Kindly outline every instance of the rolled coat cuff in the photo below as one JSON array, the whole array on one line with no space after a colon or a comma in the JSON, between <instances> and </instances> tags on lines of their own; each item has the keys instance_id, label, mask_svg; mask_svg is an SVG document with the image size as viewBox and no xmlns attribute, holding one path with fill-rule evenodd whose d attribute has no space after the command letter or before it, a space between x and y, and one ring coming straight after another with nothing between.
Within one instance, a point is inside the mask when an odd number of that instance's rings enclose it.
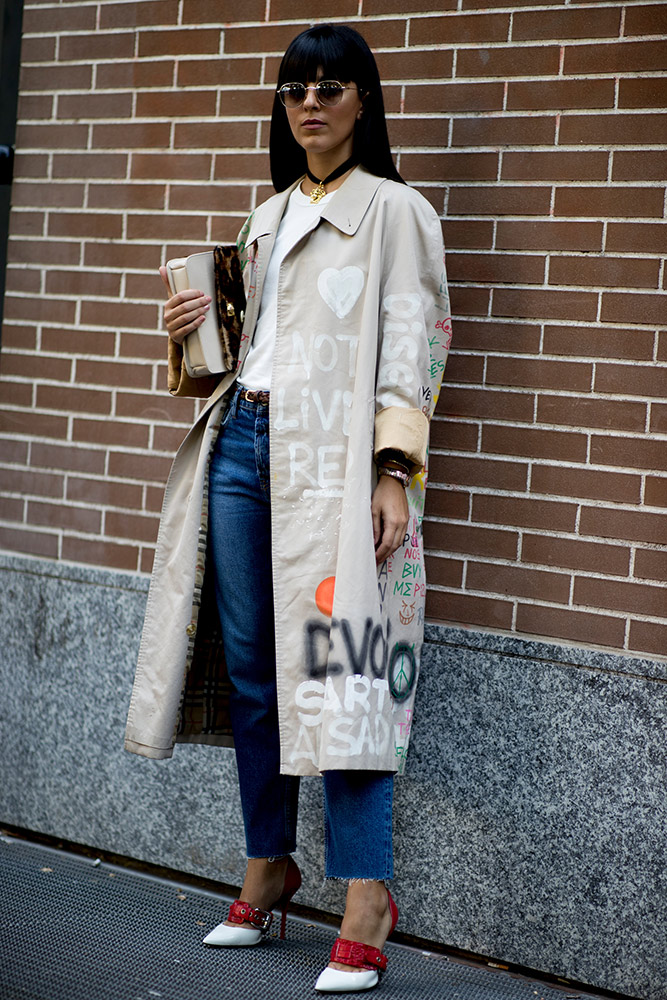
<instances>
[{"instance_id":1,"label":"rolled coat cuff","mask_svg":"<svg viewBox=\"0 0 667 1000\"><path fill-rule=\"evenodd\" d=\"M411 473L415 474L424 467L428 438L429 422L424 413L418 409L389 406L376 413L375 422L374 455L376 459L382 450L389 449L402 452L411 463Z\"/></svg>"},{"instance_id":2,"label":"rolled coat cuff","mask_svg":"<svg viewBox=\"0 0 667 1000\"><path fill-rule=\"evenodd\" d=\"M208 398L213 392L221 379L221 375L208 375L195 378L188 375L184 360L183 348L169 337L168 342L168 389L171 395L181 397Z\"/></svg>"}]
</instances>

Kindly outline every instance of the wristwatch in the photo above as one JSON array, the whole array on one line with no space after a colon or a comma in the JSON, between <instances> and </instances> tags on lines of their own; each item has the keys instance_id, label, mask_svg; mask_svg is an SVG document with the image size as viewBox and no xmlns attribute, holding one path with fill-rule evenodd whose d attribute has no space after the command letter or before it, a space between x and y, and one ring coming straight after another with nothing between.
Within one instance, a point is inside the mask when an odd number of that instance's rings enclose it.
<instances>
[{"instance_id":1,"label":"wristwatch","mask_svg":"<svg viewBox=\"0 0 667 1000\"><path fill-rule=\"evenodd\" d=\"M378 466L378 476L387 476L395 479L400 482L402 486L406 489L410 486L410 477L408 473L404 472L397 468L393 468L386 466Z\"/></svg>"}]
</instances>

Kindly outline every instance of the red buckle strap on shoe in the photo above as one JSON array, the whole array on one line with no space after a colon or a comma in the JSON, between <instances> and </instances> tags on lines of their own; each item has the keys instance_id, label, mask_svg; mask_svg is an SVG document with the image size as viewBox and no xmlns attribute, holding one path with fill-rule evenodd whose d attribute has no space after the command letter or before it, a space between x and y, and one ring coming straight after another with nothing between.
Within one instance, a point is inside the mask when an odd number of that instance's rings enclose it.
<instances>
[{"instance_id":1,"label":"red buckle strap on shoe","mask_svg":"<svg viewBox=\"0 0 667 1000\"><path fill-rule=\"evenodd\" d=\"M330 961L362 969L384 971L387 966L388 959L379 949L359 942L338 938L332 946Z\"/></svg>"},{"instance_id":2,"label":"red buckle strap on shoe","mask_svg":"<svg viewBox=\"0 0 667 1000\"><path fill-rule=\"evenodd\" d=\"M246 922L258 929L263 933L267 932L271 924L273 917L272 913L261 909L252 907L246 902L239 900L235 900L230 907L228 919L231 923L235 923L240 924Z\"/></svg>"}]
</instances>

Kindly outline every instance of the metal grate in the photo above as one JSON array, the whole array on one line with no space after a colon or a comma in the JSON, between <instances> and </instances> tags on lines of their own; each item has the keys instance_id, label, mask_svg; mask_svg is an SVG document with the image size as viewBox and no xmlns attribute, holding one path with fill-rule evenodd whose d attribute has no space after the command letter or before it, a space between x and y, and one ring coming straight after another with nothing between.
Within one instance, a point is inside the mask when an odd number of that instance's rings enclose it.
<instances>
[{"instance_id":1,"label":"metal grate","mask_svg":"<svg viewBox=\"0 0 667 1000\"><path fill-rule=\"evenodd\" d=\"M335 930L294 918L289 919L287 942L273 937L252 949L207 948L201 945L202 936L226 917L229 901L220 896L138 873L11 838L2 838L0 845L0 1000L217 1000L242 996L246 1000L299 1000L321 996L312 988L333 940ZM373 995L382 1000L565 1000L563 991L498 972L472 967L395 944L388 944L389 967Z\"/></svg>"}]
</instances>

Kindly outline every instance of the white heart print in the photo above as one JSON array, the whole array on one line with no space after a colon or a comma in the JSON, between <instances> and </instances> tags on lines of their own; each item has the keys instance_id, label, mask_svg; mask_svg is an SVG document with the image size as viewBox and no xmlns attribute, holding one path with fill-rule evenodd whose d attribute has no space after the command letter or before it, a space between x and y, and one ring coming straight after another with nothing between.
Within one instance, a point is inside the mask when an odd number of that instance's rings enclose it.
<instances>
[{"instance_id":1,"label":"white heart print","mask_svg":"<svg viewBox=\"0 0 667 1000\"><path fill-rule=\"evenodd\" d=\"M325 303L339 319L343 319L352 309L360 296L365 280L363 271L358 266L347 266L340 270L331 267L323 270L318 277L318 290Z\"/></svg>"}]
</instances>

